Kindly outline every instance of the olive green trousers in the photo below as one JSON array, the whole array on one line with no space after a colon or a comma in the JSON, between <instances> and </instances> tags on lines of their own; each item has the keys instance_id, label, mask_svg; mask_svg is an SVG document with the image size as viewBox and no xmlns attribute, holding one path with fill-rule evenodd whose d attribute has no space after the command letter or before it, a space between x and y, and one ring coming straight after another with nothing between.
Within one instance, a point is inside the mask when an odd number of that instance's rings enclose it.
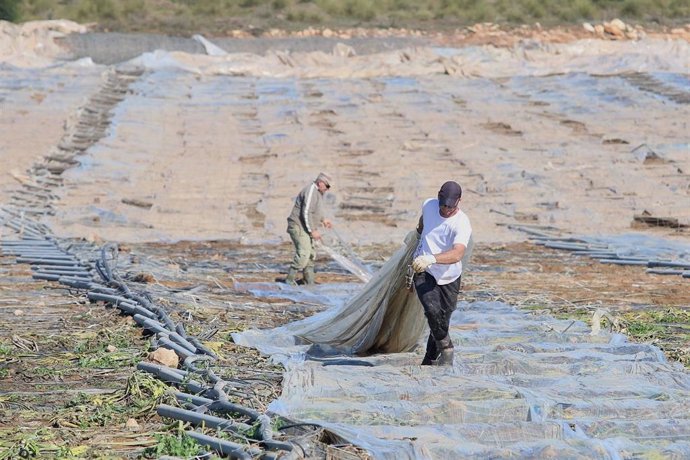
<instances>
[{"instance_id":1,"label":"olive green trousers","mask_svg":"<svg viewBox=\"0 0 690 460\"><path fill-rule=\"evenodd\" d=\"M301 225L290 224L288 227L288 233L295 247L295 255L290 268L297 271L301 271L308 267L313 269L316 254L313 241L310 235L305 231Z\"/></svg>"}]
</instances>

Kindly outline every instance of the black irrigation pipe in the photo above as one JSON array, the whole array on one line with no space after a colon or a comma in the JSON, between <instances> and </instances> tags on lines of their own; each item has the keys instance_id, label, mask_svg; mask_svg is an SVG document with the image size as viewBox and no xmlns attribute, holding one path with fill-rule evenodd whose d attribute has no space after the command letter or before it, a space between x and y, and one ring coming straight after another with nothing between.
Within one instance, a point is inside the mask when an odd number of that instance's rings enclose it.
<instances>
[{"instance_id":1,"label":"black irrigation pipe","mask_svg":"<svg viewBox=\"0 0 690 460\"><path fill-rule=\"evenodd\" d=\"M22 240L1 242L0 247L6 255L16 255L16 263L26 263L32 266L34 279L54 281L72 288L85 290L87 298L93 302L100 301L119 309L122 313L131 315L137 324L155 334L152 344L172 350L182 359L181 369L143 362L137 365L137 369L153 375L164 382L194 394L175 392L179 401L195 410L188 410L162 405L157 409L161 416L229 431L254 433L255 440L263 449L285 451L292 451L292 443L273 440L270 417L249 408L230 402L224 388L231 384L218 377L211 369L197 364L217 361L218 357L213 351L204 346L198 338L188 336L183 325L175 323L164 309L155 305L146 294L135 293L115 274L111 264L116 260L117 245L109 244L100 249L100 257L93 264L79 259L42 234L40 228L15 219L10 227L22 233ZM214 438L190 430L189 435L201 444L210 446L222 455L228 455L232 458L278 458L278 453L263 451L255 446L245 446ZM231 418L239 415L248 419L257 427L236 421ZM227 416L231 419L196 412L201 410ZM192 376L199 376L212 385L196 380ZM95 280L93 269L102 282Z\"/></svg>"},{"instance_id":2,"label":"black irrigation pipe","mask_svg":"<svg viewBox=\"0 0 690 460\"><path fill-rule=\"evenodd\" d=\"M42 256L61 255L64 253L56 249L36 250L31 248L15 247L8 248L4 247L0 248L5 255L9 255L20 256L24 255L28 257L34 258Z\"/></svg>"},{"instance_id":3,"label":"black irrigation pipe","mask_svg":"<svg viewBox=\"0 0 690 460\"><path fill-rule=\"evenodd\" d=\"M165 336L159 336L158 341L159 345L165 348L169 349L173 351L183 360L195 354L191 351L180 345L174 342Z\"/></svg>"},{"instance_id":4,"label":"black irrigation pipe","mask_svg":"<svg viewBox=\"0 0 690 460\"><path fill-rule=\"evenodd\" d=\"M79 273L92 274L92 271L86 268L78 267L79 268L59 267L49 267L31 266L32 270L37 273L65 274Z\"/></svg>"},{"instance_id":5,"label":"black irrigation pipe","mask_svg":"<svg viewBox=\"0 0 690 460\"><path fill-rule=\"evenodd\" d=\"M63 274L43 273L32 273L32 279L51 281L56 281L74 288L87 289L91 283L90 282L91 276L87 274L73 274L67 277Z\"/></svg>"},{"instance_id":6,"label":"black irrigation pipe","mask_svg":"<svg viewBox=\"0 0 690 460\"><path fill-rule=\"evenodd\" d=\"M250 425L235 421L197 412L190 410L178 408L163 404L157 408L157 413L162 417L166 417L191 423L196 426L206 426L206 427L240 434L244 437L244 434L249 432L254 428Z\"/></svg>"},{"instance_id":7,"label":"black irrigation pipe","mask_svg":"<svg viewBox=\"0 0 690 460\"><path fill-rule=\"evenodd\" d=\"M53 241L43 240L30 242L26 240L8 240L0 242L0 246L4 247L13 248L57 248L57 245Z\"/></svg>"},{"instance_id":8,"label":"black irrigation pipe","mask_svg":"<svg viewBox=\"0 0 690 460\"><path fill-rule=\"evenodd\" d=\"M164 366L145 362L141 362L137 365L137 369L151 374L163 382L175 385L197 394L205 394L209 389L196 380L187 380L185 376L181 374L174 369Z\"/></svg>"},{"instance_id":9,"label":"black irrigation pipe","mask_svg":"<svg viewBox=\"0 0 690 460\"><path fill-rule=\"evenodd\" d=\"M81 266L78 260L62 260L40 259L35 259L20 257L16 258L16 263L24 263L32 265L51 266L76 267Z\"/></svg>"},{"instance_id":10,"label":"black irrigation pipe","mask_svg":"<svg viewBox=\"0 0 690 460\"><path fill-rule=\"evenodd\" d=\"M20 258L24 259L51 260L66 260L70 261L79 262L77 258L70 254L57 251L51 251L49 252L33 253L22 252ZM27 262L20 261L17 263L25 263Z\"/></svg>"},{"instance_id":11,"label":"black irrigation pipe","mask_svg":"<svg viewBox=\"0 0 690 460\"><path fill-rule=\"evenodd\" d=\"M667 275L679 275L684 276L685 271L680 269L673 269L653 268L649 268L645 271L650 274Z\"/></svg>"},{"instance_id":12,"label":"black irrigation pipe","mask_svg":"<svg viewBox=\"0 0 690 460\"><path fill-rule=\"evenodd\" d=\"M636 260L614 259L599 259L599 263L610 264L620 265L641 266L648 266L648 260Z\"/></svg>"},{"instance_id":13,"label":"black irrigation pipe","mask_svg":"<svg viewBox=\"0 0 690 460\"><path fill-rule=\"evenodd\" d=\"M580 239L554 236L518 225L508 225L509 228L527 233L534 244L541 245L552 249L569 250L573 255L582 256L587 256L605 264L609 264L629 266L642 266L647 267L646 272L651 274L672 275L679 275L683 278L690 278L690 262L652 259L639 256L628 256L620 255L608 245L600 243L590 243ZM653 270L656 268L678 269L676 270Z\"/></svg>"},{"instance_id":14,"label":"black irrigation pipe","mask_svg":"<svg viewBox=\"0 0 690 460\"><path fill-rule=\"evenodd\" d=\"M234 443L209 436L190 430L186 430L185 434L195 440L200 444L208 447L220 454L228 457L232 459L243 460L252 460L254 456L251 454L244 451L244 446Z\"/></svg>"},{"instance_id":15,"label":"black irrigation pipe","mask_svg":"<svg viewBox=\"0 0 690 460\"><path fill-rule=\"evenodd\" d=\"M197 406L206 406L212 412L224 414L239 414L248 417L250 421L254 422L261 416L257 411L226 401L221 401L215 400L201 396L180 392L176 392L174 395L178 401L183 402L191 403Z\"/></svg>"},{"instance_id":16,"label":"black irrigation pipe","mask_svg":"<svg viewBox=\"0 0 690 460\"><path fill-rule=\"evenodd\" d=\"M219 358L216 353L215 353L204 345L202 344L200 340L195 337L191 337L187 337L187 338L191 344L192 343L197 349L198 350L214 359L219 359Z\"/></svg>"},{"instance_id":17,"label":"black irrigation pipe","mask_svg":"<svg viewBox=\"0 0 690 460\"><path fill-rule=\"evenodd\" d=\"M650 268L659 267L665 267L680 268L686 270L690 270L690 262L662 261L664 260L651 260L648 265Z\"/></svg>"},{"instance_id":18,"label":"black irrigation pipe","mask_svg":"<svg viewBox=\"0 0 690 460\"><path fill-rule=\"evenodd\" d=\"M155 314L144 308L136 304L122 302L118 304L117 303L116 307L121 310L128 315L133 316L136 314L149 317L154 320Z\"/></svg>"}]
</instances>

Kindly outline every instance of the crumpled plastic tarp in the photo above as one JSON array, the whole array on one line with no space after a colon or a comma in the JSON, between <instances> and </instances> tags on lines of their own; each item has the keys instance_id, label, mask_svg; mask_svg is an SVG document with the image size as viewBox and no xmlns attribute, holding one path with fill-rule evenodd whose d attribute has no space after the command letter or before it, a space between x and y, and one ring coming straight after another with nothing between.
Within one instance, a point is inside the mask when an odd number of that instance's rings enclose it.
<instances>
[{"instance_id":1,"label":"crumpled plastic tarp","mask_svg":"<svg viewBox=\"0 0 690 460\"><path fill-rule=\"evenodd\" d=\"M418 244L418 235L413 230L407 237L403 246L373 275L371 280L350 300L340 307L325 311L308 318L279 328L279 333L268 332L273 337L294 337L294 344L313 344L318 345L314 352L320 355L366 355L374 353L389 353L410 351L416 347L426 328L426 321L422 307L415 292L407 289L406 282L407 267ZM237 335L236 342L243 343L242 335ZM253 334L262 335L266 332L254 331ZM267 335L264 340L272 341Z\"/></svg>"},{"instance_id":2,"label":"crumpled plastic tarp","mask_svg":"<svg viewBox=\"0 0 690 460\"><path fill-rule=\"evenodd\" d=\"M375 304L385 298L394 299L395 288L375 296L368 285L348 303L335 306L308 319L268 331L249 331L232 335L237 343L268 351L283 361L285 370L282 395L269 406L271 412L322 426L341 439L366 449L375 459L483 459L566 458L573 459L690 458L690 374L677 363L668 363L662 351L653 345L629 343L625 336L601 331L594 333L583 321L559 320L542 313L521 310L501 302L460 302L451 319L450 335L455 345L455 361L452 367L420 366L423 347L403 352L370 354L375 346L393 346L389 333L379 328L368 330L361 316L350 317L345 313L356 304L378 324L380 312L368 312L363 292L368 292ZM343 347L368 356L350 357L315 357L308 354L309 345L295 339L295 335ZM399 275L417 244L409 242L384 265L385 273ZM310 295L329 292L338 286L318 285ZM376 274L371 283L383 283ZM420 310L419 322L426 323Z\"/></svg>"}]
</instances>

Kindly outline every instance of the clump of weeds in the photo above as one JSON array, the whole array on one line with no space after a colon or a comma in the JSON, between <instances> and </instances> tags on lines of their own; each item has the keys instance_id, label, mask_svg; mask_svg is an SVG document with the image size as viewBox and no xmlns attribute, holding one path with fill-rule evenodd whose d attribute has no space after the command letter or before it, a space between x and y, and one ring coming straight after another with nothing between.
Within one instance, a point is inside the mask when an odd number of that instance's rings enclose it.
<instances>
[{"instance_id":1,"label":"clump of weeds","mask_svg":"<svg viewBox=\"0 0 690 460\"><path fill-rule=\"evenodd\" d=\"M675 307L661 308L650 308L642 310L627 311L604 315L601 319L601 328L627 335L632 341L653 344L663 350L667 357L671 360L679 362L690 369L690 310ZM550 311L556 318L581 320L590 325L593 314L596 309L581 308L571 309L567 308L551 309L544 307L523 307L529 310L541 310Z\"/></svg>"},{"instance_id":2,"label":"clump of weeds","mask_svg":"<svg viewBox=\"0 0 690 460\"><path fill-rule=\"evenodd\" d=\"M189 458L194 457L202 453L202 448L196 441L184 433L183 424L179 422L175 431L168 433L158 433L154 435L156 441L155 445L147 448L144 452L144 458L159 458L164 455L182 458Z\"/></svg>"}]
</instances>

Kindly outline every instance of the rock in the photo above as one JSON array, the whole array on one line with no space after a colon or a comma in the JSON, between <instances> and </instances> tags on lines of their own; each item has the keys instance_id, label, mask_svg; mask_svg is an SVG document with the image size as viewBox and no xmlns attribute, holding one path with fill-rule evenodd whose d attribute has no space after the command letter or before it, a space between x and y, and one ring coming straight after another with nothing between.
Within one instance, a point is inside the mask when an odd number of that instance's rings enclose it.
<instances>
[{"instance_id":1,"label":"rock","mask_svg":"<svg viewBox=\"0 0 690 460\"><path fill-rule=\"evenodd\" d=\"M17 309L15 310L14 310L13 314L16 316L22 316L24 314L23 310Z\"/></svg>"},{"instance_id":2,"label":"rock","mask_svg":"<svg viewBox=\"0 0 690 460\"><path fill-rule=\"evenodd\" d=\"M624 31L626 28L626 24L621 20L617 18L614 18L610 23L610 25L620 30Z\"/></svg>"},{"instance_id":3,"label":"rock","mask_svg":"<svg viewBox=\"0 0 690 460\"><path fill-rule=\"evenodd\" d=\"M598 24L594 26L594 27L596 35L602 38L604 37L605 33L604 26L600 24Z\"/></svg>"},{"instance_id":4,"label":"rock","mask_svg":"<svg viewBox=\"0 0 690 460\"><path fill-rule=\"evenodd\" d=\"M174 351L161 347L150 353L148 357L149 361L164 365L173 368L177 368L179 361L179 357Z\"/></svg>"},{"instance_id":5,"label":"rock","mask_svg":"<svg viewBox=\"0 0 690 460\"><path fill-rule=\"evenodd\" d=\"M135 282L142 283L152 283L156 281L155 277L150 273L142 272L140 272L132 277L131 280Z\"/></svg>"},{"instance_id":6,"label":"rock","mask_svg":"<svg viewBox=\"0 0 690 460\"><path fill-rule=\"evenodd\" d=\"M108 345L106 348L106 352L111 353L117 352L118 351L117 347L116 347L112 345Z\"/></svg>"},{"instance_id":7,"label":"rock","mask_svg":"<svg viewBox=\"0 0 690 460\"><path fill-rule=\"evenodd\" d=\"M137 431L141 428L140 427L138 423L135 419L131 418L130 418L126 421L125 426L127 430L133 431Z\"/></svg>"},{"instance_id":8,"label":"rock","mask_svg":"<svg viewBox=\"0 0 690 460\"><path fill-rule=\"evenodd\" d=\"M322 31L322 36L328 38L329 38L334 36L334 32L331 30L327 28Z\"/></svg>"},{"instance_id":9,"label":"rock","mask_svg":"<svg viewBox=\"0 0 690 460\"><path fill-rule=\"evenodd\" d=\"M586 22L584 23L583 24L583 28L587 31L591 33L595 33L595 29L593 25L587 22Z\"/></svg>"},{"instance_id":10,"label":"rock","mask_svg":"<svg viewBox=\"0 0 690 460\"><path fill-rule=\"evenodd\" d=\"M625 26L623 23L623 27L620 27L615 21L609 22L605 22L603 26L604 26L604 31L610 36L615 39L621 39L625 37L624 30L625 30Z\"/></svg>"},{"instance_id":11,"label":"rock","mask_svg":"<svg viewBox=\"0 0 690 460\"><path fill-rule=\"evenodd\" d=\"M637 40L640 38L638 32L634 30L630 30L632 31L626 31L625 34L626 38L630 39L631 40Z\"/></svg>"},{"instance_id":12,"label":"rock","mask_svg":"<svg viewBox=\"0 0 690 460\"><path fill-rule=\"evenodd\" d=\"M642 144L637 147L631 151L637 160L642 162L644 164L662 164L668 162L658 154L650 147L646 144Z\"/></svg>"}]
</instances>

